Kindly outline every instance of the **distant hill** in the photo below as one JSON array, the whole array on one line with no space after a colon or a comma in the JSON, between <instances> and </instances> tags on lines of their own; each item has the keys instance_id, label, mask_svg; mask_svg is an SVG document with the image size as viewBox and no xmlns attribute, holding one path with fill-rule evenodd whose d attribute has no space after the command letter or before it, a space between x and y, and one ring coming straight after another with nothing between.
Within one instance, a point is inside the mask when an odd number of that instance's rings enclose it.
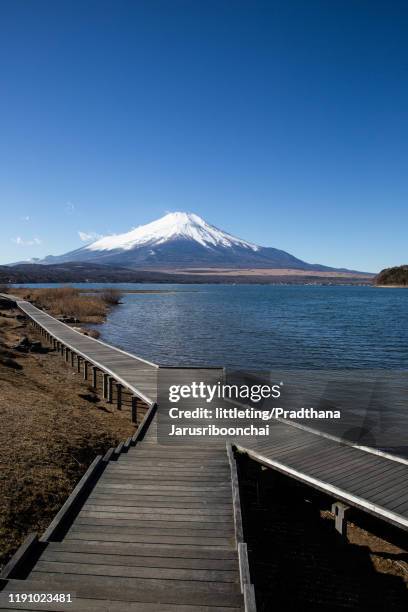
<instances>
[{"instance_id":1,"label":"distant hill","mask_svg":"<svg viewBox=\"0 0 408 612\"><path fill-rule=\"evenodd\" d=\"M241 269L231 270L209 268L205 269L169 271L139 270L116 266L93 263L70 262L58 264L44 265L36 263L28 263L5 266L0 266L0 284L51 283L144 283L148 282L161 283L191 283L266 284L372 284L372 277L368 275L314 271L273 269L265 270L258 269L246 270Z\"/></svg>"},{"instance_id":2,"label":"distant hill","mask_svg":"<svg viewBox=\"0 0 408 612\"><path fill-rule=\"evenodd\" d=\"M390 285L408 286L408 265L403 265L384 269L380 272L375 279L375 285Z\"/></svg>"},{"instance_id":3,"label":"distant hill","mask_svg":"<svg viewBox=\"0 0 408 612\"><path fill-rule=\"evenodd\" d=\"M174 272L180 269L192 268L267 269L288 269L325 272L350 272L344 269L337 269L318 264L306 262L282 250L271 247L263 247L234 236L208 223L196 214L183 212L169 213L157 220L122 234L105 236L79 249L58 256L50 255L37 262L45 265L72 262L85 262L103 264L140 270L168 270Z\"/></svg>"},{"instance_id":4,"label":"distant hill","mask_svg":"<svg viewBox=\"0 0 408 612\"><path fill-rule=\"evenodd\" d=\"M135 270L92 263L68 262L69 263L49 265L45 266L40 264L30 263L18 264L10 266L0 266L0 282L10 284L37 283L68 283L73 282L108 283L119 282L123 283L132 282L174 282L172 277L164 273L151 271Z\"/></svg>"}]
</instances>

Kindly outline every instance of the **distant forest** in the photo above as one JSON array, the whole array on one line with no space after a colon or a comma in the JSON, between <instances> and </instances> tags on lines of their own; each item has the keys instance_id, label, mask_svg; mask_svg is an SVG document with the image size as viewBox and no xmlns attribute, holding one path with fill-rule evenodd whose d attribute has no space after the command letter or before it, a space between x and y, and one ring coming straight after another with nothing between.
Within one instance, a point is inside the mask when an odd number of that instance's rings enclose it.
<instances>
[{"instance_id":1,"label":"distant forest","mask_svg":"<svg viewBox=\"0 0 408 612\"><path fill-rule=\"evenodd\" d=\"M399 285L408 286L408 264L400 266L389 268L382 270L377 276L375 281L377 285Z\"/></svg>"},{"instance_id":2,"label":"distant forest","mask_svg":"<svg viewBox=\"0 0 408 612\"><path fill-rule=\"evenodd\" d=\"M177 271L169 272L131 269L87 262L66 262L68 263L47 265L27 263L10 266L0 266L0 284L38 283L177 283L258 284L310 284L339 285L352 284L365 285L372 284L372 277L366 276L360 277L352 274L348 276L327 276L322 272L322 276L289 274L284 276L268 276L254 274L250 276L240 275L238 269L236 275L212 274L209 268L207 274L182 273Z\"/></svg>"}]
</instances>

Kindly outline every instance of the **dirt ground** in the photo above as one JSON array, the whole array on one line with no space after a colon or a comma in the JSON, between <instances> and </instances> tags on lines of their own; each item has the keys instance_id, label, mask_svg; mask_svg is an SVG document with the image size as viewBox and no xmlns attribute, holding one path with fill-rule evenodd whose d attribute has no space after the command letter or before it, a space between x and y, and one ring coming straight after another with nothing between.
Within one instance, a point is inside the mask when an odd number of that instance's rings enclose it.
<instances>
[{"instance_id":1,"label":"dirt ground","mask_svg":"<svg viewBox=\"0 0 408 612\"><path fill-rule=\"evenodd\" d=\"M17 320L18 310L0 310L0 567L7 561L28 534L33 531L42 532L48 525L67 497L95 457L134 433L135 426L131 424L128 410L117 411L114 406L105 403L90 385L56 353L44 345L44 340L23 320ZM30 340L42 340L44 348L44 353L20 353L9 348L23 336L28 336Z\"/></svg>"}]
</instances>

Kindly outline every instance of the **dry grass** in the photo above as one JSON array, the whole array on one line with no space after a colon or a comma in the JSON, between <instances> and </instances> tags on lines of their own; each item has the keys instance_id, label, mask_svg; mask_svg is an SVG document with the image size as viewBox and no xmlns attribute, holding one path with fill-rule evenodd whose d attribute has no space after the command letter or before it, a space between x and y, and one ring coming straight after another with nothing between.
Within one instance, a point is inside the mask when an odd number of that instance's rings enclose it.
<instances>
[{"instance_id":1,"label":"dry grass","mask_svg":"<svg viewBox=\"0 0 408 612\"><path fill-rule=\"evenodd\" d=\"M67 287L53 288L17 289L16 291L22 298L30 301L40 308L45 310L54 316L59 317L64 316L69 317L80 323L100 323L104 321L110 307L119 303L121 293L113 289L107 289L100 293L96 294L90 294L82 292L76 288L65 286Z\"/></svg>"},{"instance_id":2,"label":"dry grass","mask_svg":"<svg viewBox=\"0 0 408 612\"><path fill-rule=\"evenodd\" d=\"M101 298L106 304L111 305L118 305L120 302L122 296L121 292L116 289L112 288L108 288L104 290L99 294Z\"/></svg>"},{"instance_id":3,"label":"dry grass","mask_svg":"<svg viewBox=\"0 0 408 612\"><path fill-rule=\"evenodd\" d=\"M3 345L3 357L10 356L11 365L0 358L0 566L12 555L30 531L43 532L96 455L104 453L109 447L114 446L134 432L134 426L130 424L129 413L124 410L120 412L102 401L88 385L54 351L47 354L15 354L8 348L23 335L42 340L23 322L12 317L18 311L0 311L0 334Z\"/></svg>"}]
</instances>

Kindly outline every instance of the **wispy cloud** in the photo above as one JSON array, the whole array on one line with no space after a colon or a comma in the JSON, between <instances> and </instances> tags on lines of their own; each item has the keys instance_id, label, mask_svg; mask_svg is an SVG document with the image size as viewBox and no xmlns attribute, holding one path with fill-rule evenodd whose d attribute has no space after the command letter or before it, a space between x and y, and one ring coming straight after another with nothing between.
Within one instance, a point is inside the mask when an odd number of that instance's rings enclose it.
<instances>
[{"instance_id":1,"label":"wispy cloud","mask_svg":"<svg viewBox=\"0 0 408 612\"><path fill-rule=\"evenodd\" d=\"M16 236L18 237L11 239L13 240L11 241L20 246L33 246L40 245L42 244L42 240L36 237L32 239L28 239L28 240L24 239L20 236Z\"/></svg>"},{"instance_id":2,"label":"wispy cloud","mask_svg":"<svg viewBox=\"0 0 408 612\"><path fill-rule=\"evenodd\" d=\"M29 215L25 216L22 216L21 219L22 221L29 222L31 218L30 217Z\"/></svg>"},{"instance_id":3,"label":"wispy cloud","mask_svg":"<svg viewBox=\"0 0 408 612\"><path fill-rule=\"evenodd\" d=\"M88 232L78 231L78 233L79 237L82 242L89 242L94 241L102 237L101 235L95 232Z\"/></svg>"},{"instance_id":4,"label":"wispy cloud","mask_svg":"<svg viewBox=\"0 0 408 612\"><path fill-rule=\"evenodd\" d=\"M75 211L75 205L71 201L67 201L65 205L65 210L67 214L73 214Z\"/></svg>"}]
</instances>

